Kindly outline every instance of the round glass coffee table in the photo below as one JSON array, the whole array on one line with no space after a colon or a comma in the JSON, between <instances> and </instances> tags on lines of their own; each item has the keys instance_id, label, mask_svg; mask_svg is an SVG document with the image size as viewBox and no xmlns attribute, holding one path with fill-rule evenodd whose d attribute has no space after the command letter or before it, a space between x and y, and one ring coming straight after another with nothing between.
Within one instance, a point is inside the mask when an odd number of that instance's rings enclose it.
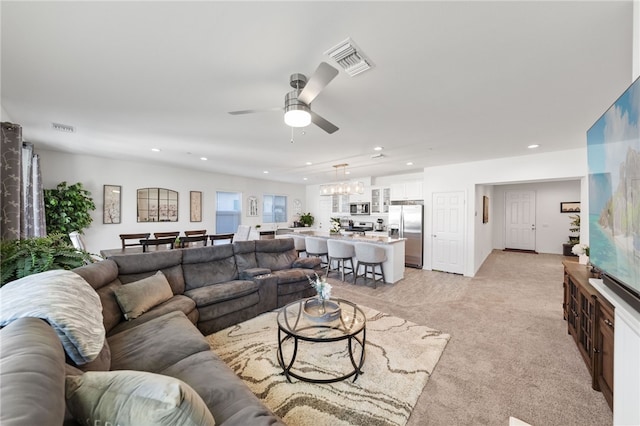
<instances>
[{"instance_id":1,"label":"round glass coffee table","mask_svg":"<svg viewBox=\"0 0 640 426\"><path fill-rule=\"evenodd\" d=\"M318 298L307 298L290 303L283 307L277 316L278 330L278 361L288 381L293 377L299 380L314 383L331 383L341 381L354 376L354 382L360 374L363 374L362 367L365 360L366 326L366 318L362 310L354 303L341 299L334 298L327 302L327 315L318 315ZM308 372L315 372L318 377L311 377ZM339 356L344 351L345 357ZM312 355L318 357L311 360Z\"/></svg>"}]
</instances>

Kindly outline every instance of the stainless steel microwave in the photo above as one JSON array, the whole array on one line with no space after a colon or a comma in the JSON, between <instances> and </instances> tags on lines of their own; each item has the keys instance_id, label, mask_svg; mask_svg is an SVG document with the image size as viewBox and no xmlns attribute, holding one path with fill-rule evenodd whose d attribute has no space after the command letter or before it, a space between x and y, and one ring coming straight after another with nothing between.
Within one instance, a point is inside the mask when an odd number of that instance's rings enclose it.
<instances>
[{"instance_id":1,"label":"stainless steel microwave","mask_svg":"<svg viewBox=\"0 0 640 426\"><path fill-rule=\"evenodd\" d=\"M368 202L359 202L355 203L350 203L350 214L353 215L369 215L370 213L370 203Z\"/></svg>"}]
</instances>

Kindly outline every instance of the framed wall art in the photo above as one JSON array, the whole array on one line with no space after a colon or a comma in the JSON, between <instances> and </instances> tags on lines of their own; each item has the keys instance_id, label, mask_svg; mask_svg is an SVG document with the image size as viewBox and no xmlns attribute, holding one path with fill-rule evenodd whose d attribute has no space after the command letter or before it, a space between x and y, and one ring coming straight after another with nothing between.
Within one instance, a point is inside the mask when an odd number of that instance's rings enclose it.
<instances>
[{"instance_id":1,"label":"framed wall art","mask_svg":"<svg viewBox=\"0 0 640 426\"><path fill-rule=\"evenodd\" d=\"M580 211L580 202L561 202L560 205L560 212L563 213L579 213Z\"/></svg>"},{"instance_id":2,"label":"framed wall art","mask_svg":"<svg viewBox=\"0 0 640 426\"><path fill-rule=\"evenodd\" d=\"M258 216L258 200L256 196L249 196L247 200L248 208L247 212L247 216L252 217Z\"/></svg>"},{"instance_id":3,"label":"framed wall art","mask_svg":"<svg viewBox=\"0 0 640 426\"><path fill-rule=\"evenodd\" d=\"M103 224L121 224L121 186L117 185L103 185Z\"/></svg>"},{"instance_id":4,"label":"framed wall art","mask_svg":"<svg viewBox=\"0 0 640 426\"><path fill-rule=\"evenodd\" d=\"M484 223L488 223L489 219L489 199L487 196L483 196L483 217L482 222Z\"/></svg>"},{"instance_id":5,"label":"framed wall art","mask_svg":"<svg viewBox=\"0 0 640 426\"><path fill-rule=\"evenodd\" d=\"M190 222L202 222L202 191L190 191Z\"/></svg>"}]
</instances>

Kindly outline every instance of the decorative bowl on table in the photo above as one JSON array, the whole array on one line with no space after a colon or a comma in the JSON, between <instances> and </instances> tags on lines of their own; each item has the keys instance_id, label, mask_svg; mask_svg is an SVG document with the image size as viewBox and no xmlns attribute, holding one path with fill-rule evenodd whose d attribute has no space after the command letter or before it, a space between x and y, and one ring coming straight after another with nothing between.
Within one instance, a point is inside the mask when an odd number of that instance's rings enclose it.
<instances>
[{"instance_id":1,"label":"decorative bowl on table","mask_svg":"<svg viewBox=\"0 0 640 426\"><path fill-rule=\"evenodd\" d=\"M325 300L315 297L307 299L304 303L303 311L306 317L312 321L317 322L330 322L340 318L341 312L340 305L336 302L329 300Z\"/></svg>"}]
</instances>

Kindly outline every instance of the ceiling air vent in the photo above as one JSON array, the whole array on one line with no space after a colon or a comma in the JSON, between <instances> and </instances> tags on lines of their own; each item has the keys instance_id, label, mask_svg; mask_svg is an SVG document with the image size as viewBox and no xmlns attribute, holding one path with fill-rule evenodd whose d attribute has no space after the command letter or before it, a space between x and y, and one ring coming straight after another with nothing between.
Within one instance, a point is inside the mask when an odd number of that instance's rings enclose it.
<instances>
[{"instance_id":1,"label":"ceiling air vent","mask_svg":"<svg viewBox=\"0 0 640 426\"><path fill-rule=\"evenodd\" d=\"M365 71L369 70L372 66L371 62L362 52L350 38L348 38L335 46L323 53L332 58L352 77Z\"/></svg>"},{"instance_id":2,"label":"ceiling air vent","mask_svg":"<svg viewBox=\"0 0 640 426\"><path fill-rule=\"evenodd\" d=\"M76 129L72 126L58 123L52 123L52 127L53 129L58 131L70 133L74 133Z\"/></svg>"}]
</instances>

